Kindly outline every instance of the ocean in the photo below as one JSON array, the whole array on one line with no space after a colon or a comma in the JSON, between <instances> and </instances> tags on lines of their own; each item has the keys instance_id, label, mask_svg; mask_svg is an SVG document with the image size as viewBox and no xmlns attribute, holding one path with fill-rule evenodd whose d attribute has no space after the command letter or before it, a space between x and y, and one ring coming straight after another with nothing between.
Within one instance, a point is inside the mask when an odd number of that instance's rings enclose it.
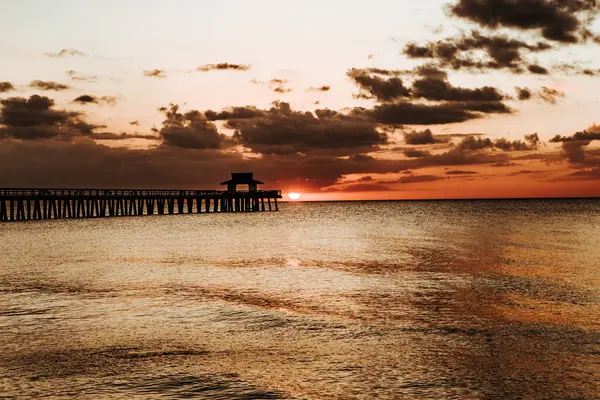
<instances>
[{"instance_id":1,"label":"ocean","mask_svg":"<svg viewBox=\"0 0 600 400\"><path fill-rule=\"evenodd\" d=\"M281 204L279 213L210 214L0 223L0 398L177 399L600 399L600 200L481 200L471 201L339 202Z\"/></svg>"}]
</instances>

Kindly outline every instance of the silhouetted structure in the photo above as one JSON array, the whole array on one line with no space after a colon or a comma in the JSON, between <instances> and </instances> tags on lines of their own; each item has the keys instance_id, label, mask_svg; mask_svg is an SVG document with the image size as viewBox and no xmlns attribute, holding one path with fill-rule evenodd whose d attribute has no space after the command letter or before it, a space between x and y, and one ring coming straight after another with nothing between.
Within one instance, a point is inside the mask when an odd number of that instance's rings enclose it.
<instances>
[{"instance_id":1,"label":"silhouetted structure","mask_svg":"<svg viewBox=\"0 0 600 400\"><path fill-rule=\"evenodd\" d=\"M237 192L237 185L248 185L248 190L251 192L257 191L257 185L264 183L253 178L253 173L232 173L232 178L229 180L221 183L221 185L227 185L228 191L231 192Z\"/></svg>"},{"instance_id":2,"label":"silhouetted structure","mask_svg":"<svg viewBox=\"0 0 600 400\"><path fill-rule=\"evenodd\" d=\"M162 190L114 189L0 189L0 222L46 219L73 218L90 218L101 217L204 213L217 212L241 212L278 211L277 199L282 198L280 190L257 190L257 185L263 183L253 179L252 173L234 173L231 180L223 183L228 186L228 191L204 190ZM237 191L237 185L248 184L248 191Z\"/></svg>"}]
</instances>

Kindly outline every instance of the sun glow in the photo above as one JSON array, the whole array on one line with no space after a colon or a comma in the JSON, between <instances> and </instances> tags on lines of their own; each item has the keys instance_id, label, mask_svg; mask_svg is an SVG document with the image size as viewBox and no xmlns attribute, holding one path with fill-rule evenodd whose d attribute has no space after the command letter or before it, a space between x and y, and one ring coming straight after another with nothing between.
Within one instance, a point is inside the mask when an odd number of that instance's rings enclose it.
<instances>
[{"instance_id":1,"label":"sun glow","mask_svg":"<svg viewBox=\"0 0 600 400\"><path fill-rule=\"evenodd\" d=\"M296 200L300 199L301 195L300 193L295 192L291 192L287 194L290 200Z\"/></svg>"}]
</instances>

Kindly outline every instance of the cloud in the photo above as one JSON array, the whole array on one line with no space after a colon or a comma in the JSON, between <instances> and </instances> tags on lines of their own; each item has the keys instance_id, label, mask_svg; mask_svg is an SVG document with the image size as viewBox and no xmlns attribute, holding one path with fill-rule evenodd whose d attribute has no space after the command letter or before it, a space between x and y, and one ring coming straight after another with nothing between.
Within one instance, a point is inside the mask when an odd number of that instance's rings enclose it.
<instances>
[{"instance_id":1,"label":"cloud","mask_svg":"<svg viewBox=\"0 0 600 400\"><path fill-rule=\"evenodd\" d=\"M539 98L548 103L552 104L556 104L557 102L557 98L565 97L565 93L558 90L546 87L542 87L540 91L537 93L539 97Z\"/></svg>"},{"instance_id":2,"label":"cloud","mask_svg":"<svg viewBox=\"0 0 600 400\"><path fill-rule=\"evenodd\" d=\"M277 93L288 93L293 91L294 90L285 87L285 86L288 82L288 80L276 78L269 80L269 85L270 89Z\"/></svg>"},{"instance_id":3,"label":"cloud","mask_svg":"<svg viewBox=\"0 0 600 400\"><path fill-rule=\"evenodd\" d=\"M62 91L71 89L71 87L67 85L51 81L33 80L35 81L30 82L30 87L36 89L47 91Z\"/></svg>"},{"instance_id":4,"label":"cloud","mask_svg":"<svg viewBox=\"0 0 600 400\"><path fill-rule=\"evenodd\" d=\"M331 90L331 87L327 85L322 85L324 86L315 87L311 87L307 88L306 92L327 92Z\"/></svg>"},{"instance_id":5,"label":"cloud","mask_svg":"<svg viewBox=\"0 0 600 400\"><path fill-rule=\"evenodd\" d=\"M412 145L421 145L447 142L448 140L433 135L432 131L429 129L425 129L427 130L421 131L407 132L403 133L404 138L406 143Z\"/></svg>"},{"instance_id":6,"label":"cloud","mask_svg":"<svg viewBox=\"0 0 600 400\"><path fill-rule=\"evenodd\" d=\"M494 29L501 27L511 28L521 30L537 30L545 39L565 43L574 43L586 41L591 35L587 29L599 8L598 2L594 0L460 0L455 4L449 7L450 12L455 16L469 20L487 28Z\"/></svg>"},{"instance_id":7,"label":"cloud","mask_svg":"<svg viewBox=\"0 0 600 400\"><path fill-rule=\"evenodd\" d=\"M360 88L361 92L355 97L369 99L375 98L379 101L391 101L400 98L409 96L410 92L408 88L404 86L403 82L400 77L383 78L372 74L373 70L359 69L353 68L348 71L347 74Z\"/></svg>"},{"instance_id":8,"label":"cloud","mask_svg":"<svg viewBox=\"0 0 600 400\"><path fill-rule=\"evenodd\" d=\"M537 53L552 49L552 45L542 42L532 44L503 35L488 36L474 29L469 35L463 34L434 42L429 42L423 45L411 42L404 47L403 53L410 58L417 59L434 59L441 67L450 67L457 70L462 68L479 70L488 69L508 69L515 73L520 73L524 71L527 64L522 53Z\"/></svg>"},{"instance_id":9,"label":"cloud","mask_svg":"<svg viewBox=\"0 0 600 400\"><path fill-rule=\"evenodd\" d=\"M347 193L364 192L371 192L390 191L391 189L384 185L376 183L360 183L356 184L352 184L341 187L334 186L326 189L322 191L326 193L331 192L343 192Z\"/></svg>"},{"instance_id":10,"label":"cloud","mask_svg":"<svg viewBox=\"0 0 600 400\"><path fill-rule=\"evenodd\" d=\"M487 86L480 88L471 89L452 86L448 81L435 78L423 78L414 82L412 88L412 97L417 98L423 98L428 100L439 101L499 101L506 97L495 88Z\"/></svg>"},{"instance_id":11,"label":"cloud","mask_svg":"<svg viewBox=\"0 0 600 400\"><path fill-rule=\"evenodd\" d=\"M478 174L478 172L466 170L451 170L446 172L447 175L473 175Z\"/></svg>"},{"instance_id":12,"label":"cloud","mask_svg":"<svg viewBox=\"0 0 600 400\"><path fill-rule=\"evenodd\" d=\"M209 110L205 111L204 114L209 121L227 120L242 119L246 119L259 117L267 115L265 110L261 110L254 106L234 106L236 107L231 107L218 112L217 111Z\"/></svg>"},{"instance_id":13,"label":"cloud","mask_svg":"<svg viewBox=\"0 0 600 400\"><path fill-rule=\"evenodd\" d=\"M152 70L147 70L143 71L143 75L147 77L158 78L165 78L167 77L166 72L165 70L159 69L154 69Z\"/></svg>"},{"instance_id":14,"label":"cloud","mask_svg":"<svg viewBox=\"0 0 600 400\"><path fill-rule=\"evenodd\" d=\"M432 175L416 175L410 174L412 175L404 176L395 181L388 183L407 184L415 183L430 182L444 179L446 178L438 176Z\"/></svg>"},{"instance_id":15,"label":"cloud","mask_svg":"<svg viewBox=\"0 0 600 400\"><path fill-rule=\"evenodd\" d=\"M385 103L377 105L372 109L365 109L357 108L353 110L353 114L367 116L380 123L387 124L422 125L431 125L455 123L482 118L487 114L510 114L514 111L501 102L448 102L437 104L412 103L403 101L394 103Z\"/></svg>"},{"instance_id":16,"label":"cloud","mask_svg":"<svg viewBox=\"0 0 600 400\"><path fill-rule=\"evenodd\" d=\"M565 136L557 135L549 141L553 143L562 143L562 156L566 158L570 162L576 164L586 162L585 148L594 140L600 140L600 126L593 125L587 129L569 136Z\"/></svg>"},{"instance_id":17,"label":"cloud","mask_svg":"<svg viewBox=\"0 0 600 400\"><path fill-rule=\"evenodd\" d=\"M517 94L517 98L522 101L531 99L533 95L533 93L527 88L515 87L515 90Z\"/></svg>"},{"instance_id":18,"label":"cloud","mask_svg":"<svg viewBox=\"0 0 600 400\"><path fill-rule=\"evenodd\" d=\"M515 151L527 151L536 150L541 142L537 134L524 135L524 141L518 140L511 141L504 138L501 138L494 141L488 138L473 137L473 136L464 138L458 145L458 149L462 151L476 151L486 149L498 149L506 152Z\"/></svg>"},{"instance_id":19,"label":"cloud","mask_svg":"<svg viewBox=\"0 0 600 400\"><path fill-rule=\"evenodd\" d=\"M529 100L535 98L539 99L547 103L556 105L558 98L565 97L565 93L558 90L546 87L543 87L538 90L534 91L528 88L515 87L515 90L517 94L517 98L522 101Z\"/></svg>"},{"instance_id":20,"label":"cloud","mask_svg":"<svg viewBox=\"0 0 600 400\"><path fill-rule=\"evenodd\" d=\"M64 57L76 56L77 57L84 57L87 55L86 54L78 50L71 48L67 49L63 49L57 53L53 52L44 53L48 56L53 58Z\"/></svg>"},{"instance_id":21,"label":"cloud","mask_svg":"<svg viewBox=\"0 0 600 400\"><path fill-rule=\"evenodd\" d=\"M207 119L204 114L196 110L192 110L184 113L179 112L179 106L171 103L169 107L163 107L159 109L165 116L159 134L163 141L161 145L164 146L188 149L219 149L228 142L229 138L219 133L215 124Z\"/></svg>"},{"instance_id":22,"label":"cloud","mask_svg":"<svg viewBox=\"0 0 600 400\"><path fill-rule=\"evenodd\" d=\"M54 109L54 102L51 98L34 95L28 98L16 97L0 100L1 109L0 114L0 138L31 139L43 139L59 137L68 140L77 136L92 136L98 126L85 122L80 113L70 111Z\"/></svg>"},{"instance_id":23,"label":"cloud","mask_svg":"<svg viewBox=\"0 0 600 400\"><path fill-rule=\"evenodd\" d=\"M73 70L68 70L64 72L73 80L80 81L93 82L97 82L98 78L98 76L94 75L85 75Z\"/></svg>"},{"instance_id":24,"label":"cloud","mask_svg":"<svg viewBox=\"0 0 600 400\"><path fill-rule=\"evenodd\" d=\"M220 63L216 64L208 64L197 67L197 71L204 72L220 70L247 71L251 69L250 65L241 64Z\"/></svg>"},{"instance_id":25,"label":"cloud","mask_svg":"<svg viewBox=\"0 0 600 400\"><path fill-rule=\"evenodd\" d=\"M66 142L78 139L111 140L119 140L137 138L156 140L156 136L139 134L133 135L119 134L108 132L97 132L106 126L92 124L87 122L83 113L74 111L56 109L54 100L44 96L33 95L28 98L20 97L14 97L0 100L0 142L4 139L14 139L26 141L33 140L43 141L54 139Z\"/></svg>"},{"instance_id":26,"label":"cloud","mask_svg":"<svg viewBox=\"0 0 600 400\"><path fill-rule=\"evenodd\" d=\"M0 82L0 93L5 93L11 91L15 89L12 83L6 81L4 82Z\"/></svg>"},{"instance_id":27,"label":"cloud","mask_svg":"<svg viewBox=\"0 0 600 400\"><path fill-rule=\"evenodd\" d=\"M595 168L584 170L580 170L572 173L567 176L568 179L581 180L600 180L600 167L593 167Z\"/></svg>"},{"instance_id":28,"label":"cloud","mask_svg":"<svg viewBox=\"0 0 600 400\"><path fill-rule=\"evenodd\" d=\"M587 129L580 132L577 132L571 136L566 136L556 135L549 141L553 143L566 142L589 141L596 140L600 140L600 126L593 125Z\"/></svg>"},{"instance_id":29,"label":"cloud","mask_svg":"<svg viewBox=\"0 0 600 400\"><path fill-rule=\"evenodd\" d=\"M546 75L549 73L548 69L542 66L536 64L532 64L528 66L528 71L534 74L541 75Z\"/></svg>"},{"instance_id":30,"label":"cloud","mask_svg":"<svg viewBox=\"0 0 600 400\"><path fill-rule=\"evenodd\" d=\"M113 96L107 96L97 97L90 95L81 95L72 101L81 104L98 104L115 105L117 98Z\"/></svg>"},{"instance_id":31,"label":"cloud","mask_svg":"<svg viewBox=\"0 0 600 400\"><path fill-rule=\"evenodd\" d=\"M228 119L226 125L236 131L236 135L243 145L258 153L267 154L288 154L321 151L346 153L351 150L356 153L362 150L373 150L374 146L387 143L387 134L377 131L375 122L364 119L343 114L328 109L317 110L313 113L293 110L287 102L274 102L273 107L268 110L259 110L252 108L239 109L238 116L242 111L247 118L234 118ZM210 117L217 118L211 112Z\"/></svg>"},{"instance_id":32,"label":"cloud","mask_svg":"<svg viewBox=\"0 0 600 400\"><path fill-rule=\"evenodd\" d=\"M403 151L404 155L409 158L420 158L425 157L431 155L431 153L427 151L418 150L414 149L407 149Z\"/></svg>"}]
</instances>

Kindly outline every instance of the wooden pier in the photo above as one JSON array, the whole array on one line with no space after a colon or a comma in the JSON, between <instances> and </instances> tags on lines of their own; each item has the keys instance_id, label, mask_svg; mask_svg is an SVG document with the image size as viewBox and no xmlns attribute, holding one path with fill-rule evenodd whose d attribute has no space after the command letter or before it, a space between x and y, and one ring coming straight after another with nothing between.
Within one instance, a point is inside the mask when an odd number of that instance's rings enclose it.
<instances>
[{"instance_id":1,"label":"wooden pier","mask_svg":"<svg viewBox=\"0 0 600 400\"><path fill-rule=\"evenodd\" d=\"M106 217L186 214L207 213L243 212L278 211L278 199L282 198L280 190L257 190L255 184L247 191L237 191L235 178L232 178L226 191L208 190L168 190L104 189L0 189L0 222L51 219L76 218L101 218Z\"/></svg>"}]
</instances>

